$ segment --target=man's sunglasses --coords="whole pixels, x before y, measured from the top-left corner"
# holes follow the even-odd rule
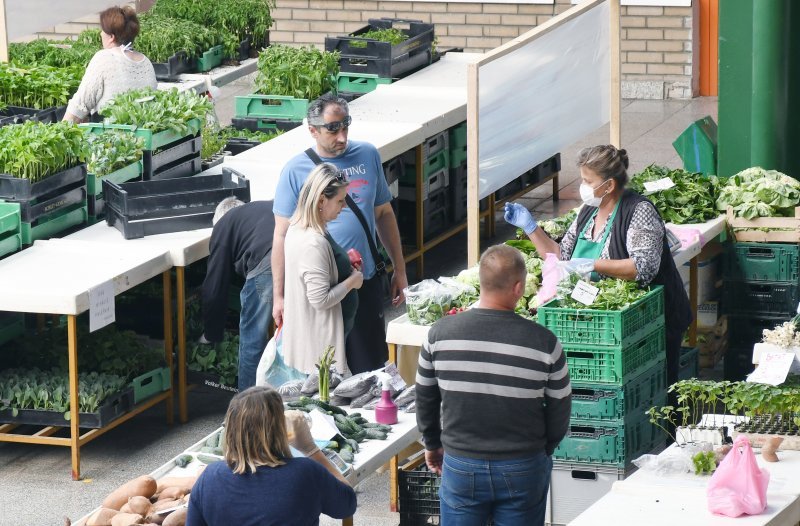
[[[321,124],[317,126],[324,128],[328,131],[332,133],[336,133],[343,128],[348,128],[352,122],[352,117],[348,115],[341,121],[337,121]]]

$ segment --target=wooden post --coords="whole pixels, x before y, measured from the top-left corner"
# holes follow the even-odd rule
[[[162,273],[163,279],[163,299],[164,321],[164,346],[166,366],[170,369],[170,379],[174,378],[173,347],[173,323],[171,283],[171,271],[167,270]],[[166,401],[166,410],[167,424],[172,425],[174,418],[174,399],[171,395]]]
[[[467,89],[467,165],[468,173],[467,196],[467,220],[468,242],[468,253],[467,268],[478,263],[480,255],[480,216],[479,193],[479,117],[478,113],[479,105],[479,67],[478,63],[468,64]],[[487,224],[491,232],[492,222],[493,202],[489,202],[490,216]],[[489,197],[493,201],[493,196]]]
[[[610,69],[610,93],[609,116],[610,143],[618,148],[621,147],[621,73],[620,22],[620,0],[609,0],[609,8],[610,18],[609,25],[610,43],[609,47]]]
[[[178,351],[177,355],[178,383],[179,419],[182,424],[188,422],[188,411],[187,390],[186,367],[187,363],[186,358],[186,296],[185,267],[177,266],[176,271],[177,320],[177,337]]]
[[[79,418],[78,377],[77,336],[77,316],[73,315],[67,316],[68,336],[68,365],[69,387],[70,411],[70,440],[72,463],[72,480],[80,480],[80,439]]]

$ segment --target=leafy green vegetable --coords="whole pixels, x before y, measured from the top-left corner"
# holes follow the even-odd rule
[[[714,451],[706,451],[704,452],[699,452],[692,457],[692,461],[694,465],[696,475],[712,474],[716,469],[716,459]]]
[[[571,294],[577,283],[581,278],[576,274],[572,274],[559,283],[557,289],[558,302],[557,307],[575,309],[616,310],[622,310],[648,293],[649,289],[640,289],[636,282],[613,278],[603,279],[593,283],[600,291],[592,304],[588,306],[571,298]]]
[[[731,206],[736,216],[751,219],[758,217],[789,217],[794,216],[794,208],[800,204],[800,182],[791,177],[774,170],[766,170],[760,167],[755,167],[746,169],[727,179],[726,183],[721,189],[716,205],[718,210],[724,211]]]
[[[629,184],[630,188],[639,193],[646,196],[656,207],[661,214],[664,221],[675,224],[681,224],[702,223],[718,216],[718,212],[715,205],[720,191],[721,181],[715,176],[705,176],[699,173],[691,173],[681,169],[672,169],[652,164],[641,172],[633,176]],[[676,186],[665,190],[648,193],[645,189],[645,183],[659,180],[669,177]]]
[[[6,174],[36,182],[83,162],[88,155],[88,147],[81,129],[67,121],[52,124],[29,121],[22,124],[0,127],[0,173]]]
[[[387,42],[393,45],[397,45],[409,39],[409,36],[399,29],[393,28],[388,28],[386,29],[372,29],[363,33],[354,36],[360,39],[367,39]],[[356,48],[364,48],[368,45],[366,41],[352,40],[350,42],[350,46]]]
[[[42,65],[61,67],[77,66],[85,69],[89,62],[96,52],[102,49],[99,30],[84,30],[76,40],[70,39],[56,41],[40,38],[24,43],[10,43],[9,48],[9,54],[10,62],[19,67],[28,67]]]
[[[339,52],[326,52],[313,47],[293,47],[282,45],[272,45],[260,53],[258,60],[258,73],[255,80],[255,87],[258,93],[269,95],[280,95],[312,100],[327,92],[336,89],[336,76],[339,71]]]
[[[23,68],[11,65],[0,63],[0,106],[16,106],[39,109],[43,109],[66,105],[70,98],[78,89],[84,70],[83,66],[74,66],[59,68],[43,65],[33,65]]]
[[[110,101],[100,112],[107,124],[122,124],[133,125],[150,130],[154,133],[165,130],[173,130],[182,134],[188,129],[187,122],[193,119],[204,120],[208,112],[212,110],[212,103],[204,96],[198,95],[192,91],[180,92],[175,87],[168,90],[157,90],[148,88],[123,92]]]
[[[251,36],[258,42],[265,43],[267,33],[273,22],[270,11],[275,8],[275,0],[158,0],[149,12],[157,15],[188,20],[201,25],[222,29],[234,35],[240,42]]]
[[[549,220],[540,221],[538,224],[548,235],[548,236],[557,241],[561,239],[566,233],[571,225],[576,219],[579,208],[575,208],[563,215]],[[520,234],[525,237],[521,229],[518,229],[517,235],[521,240]]]
[[[153,62],[165,62],[179,51],[184,51],[188,58],[195,58],[215,46],[223,45],[226,56],[232,56],[238,52],[239,40],[228,31],[216,29],[217,26],[209,26],[183,19],[167,17],[159,14],[146,13],[139,16],[140,24],[140,32],[136,39],[136,49],[145,55]]]
[[[227,385],[236,385],[238,374],[238,362],[239,336],[226,333],[222,342],[214,345],[206,345],[195,343],[189,353],[188,368],[193,371],[206,372],[219,375],[221,383]]]
[[[140,160],[144,146],[144,139],[129,133],[117,130],[106,130],[101,134],[86,133],[86,139],[89,145],[90,155],[87,165],[87,172],[97,177],[102,177]]]
[[[283,131],[277,131],[273,133],[268,133],[257,131],[241,130],[231,127],[226,127],[221,129],[217,129],[207,124],[202,131],[202,144],[201,155],[202,159],[207,160],[217,153],[221,152],[228,142],[234,138],[239,138],[247,140],[254,140],[263,143],[283,133]]]

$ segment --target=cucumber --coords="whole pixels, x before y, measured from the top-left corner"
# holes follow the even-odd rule
[[[361,414],[357,412],[352,412],[354,413],[350,413],[349,416],[351,418],[358,419],[356,418],[361,418]]]
[[[176,458],[175,463],[177,467],[183,468],[187,466],[193,459],[192,455],[184,454]]]
[[[350,414],[349,418],[359,425],[364,427],[364,423],[365,424],[370,422],[365,418],[361,417],[354,417]]]
[[[339,450],[340,446],[338,442],[336,441],[329,441],[327,445],[326,444],[325,449]]]
[[[344,444],[340,450],[340,454],[343,451],[348,451],[352,453],[354,451],[350,445],[348,444]]]
[[[353,434],[357,433],[361,428],[351,420],[344,416],[336,414],[334,417],[335,422],[340,431],[344,433],[348,433]]]
[[[298,400],[296,401],[291,401],[286,404],[289,408],[298,409],[304,407],[306,404]]]
[[[348,415],[344,410],[338,407],[321,401],[317,399],[313,399],[306,397],[302,397],[298,400],[303,403],[306,407],[310,405],[314,405],[320,408],[323,412],[328,411],[344,416]]]
[[[387,434],[379,429],[371,428],[365,429],[366,437],[371,439],[386,440]]]
[[[209,464],[223,460],[223,459],[215,456],[207,455],[201,453],[196,455],[196,458],[200,461],[206,464]]]
[[[359,452],[359,447],[358,442],[352,439],[345,439],[345,441],[350,447],[353,451],[355,453]]]
[[[352,452],[348,450],[343,450],[339,452],[339,454],[343,461],[349,464],[352,464],[354,460],[354,456]]]

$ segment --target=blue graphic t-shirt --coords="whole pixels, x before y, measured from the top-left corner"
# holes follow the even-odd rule
[[[392,198],[384,175],[379,153],[375,147],[366,142],[348,141],[348,146],[344,153],[334,158],[321,157],[323,161],[333,164],[347,176],[349,181],[348,193],[361,210],[374,237],[375,233],[375,207],[390,202]],[[300,191],[307,177],[316,165],[304,152],[291,159],[283,169],[276,189],[273,208],[274,214],[289,219],[295,211]],[[328,224],[328,230],[337,243],[346,250],[356,248],[363,257],[363,273],[366,280],[375,274],[375,262],[372,257],[364,230],[354,213],[346,206],[337,218]]]

